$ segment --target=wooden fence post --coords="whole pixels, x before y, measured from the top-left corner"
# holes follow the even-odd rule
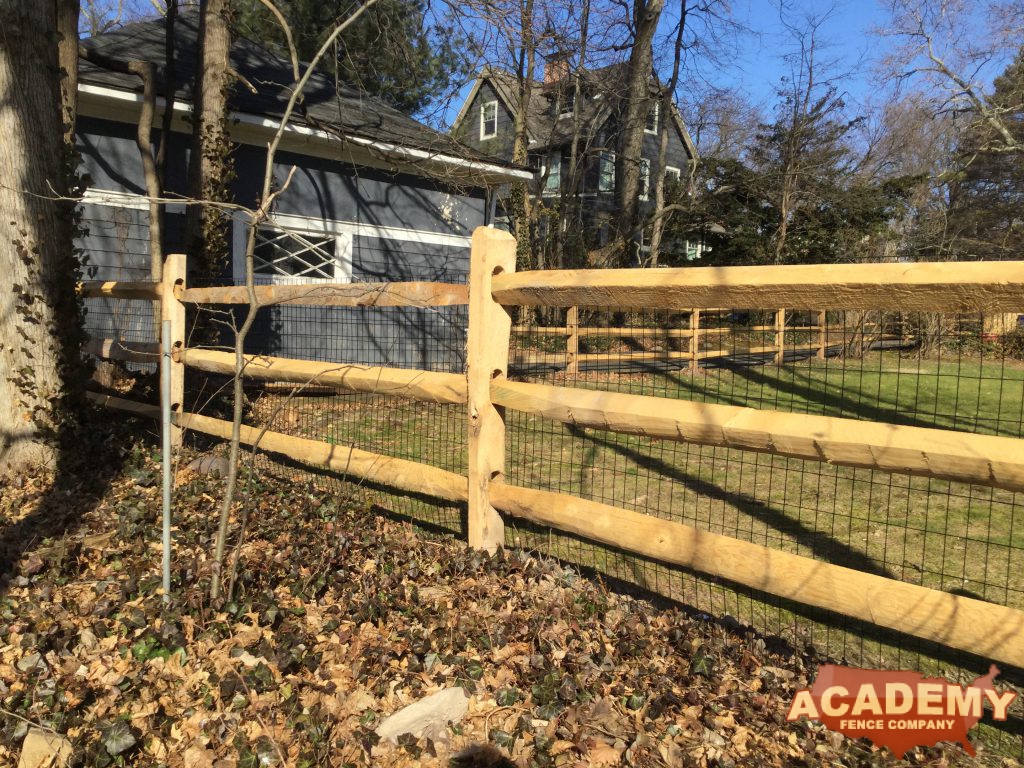
[[[691,357],[689,366],[691,373],[695,373],[699,370],[700,350],[699,336],[700,330],[700,309],[692,309],[690,315],[689,324],[691,332],[690,341],[690,349]]]
[[[162,281],[161,310],[162,320],[170,322],[170,336],[173,347],[177,350],[183,349],[185,340],[185,306],[179,299],[175,291],[185,289],[186,273],[186,256],[182,254],[170,254],[164,259]],[[175,414],[180,414],[183,409],[185,364],[176,358],[171,364],[170,389],[171,410]],[[180,448],[183,430],[177,426],[172,426],[171,439],[172,448]]]
[[[827,355],[827,315],[825,310],[820,310],[815,313],[816,321],[818,328],[818,341],[817,339],[818,348],[816,354],[817,359],[821,360],[825,360]]]
[[[489,486],[491,482],[503,480],[505,465],[505,430],[504,413],[491,400],[491,380],[505,378],[508,367],[511,318],[505,308],[493,299],[491,285],[495,274],[515,272],[516,242],[511,234],[490,227],[479,227],[473,233],[471,249],[467,367],[468,393],[468,540],[470,547],[492,552],[504,544],[504,524],[499,514],[490,503]]]
[[[579,351],[579,343],[578,326],[579,310],[578,306],[572,306],[567,309],[566,322],[567,345],[566,356],[566,374],[570,374],[574,375],[578,373],[578,364],[577,360]]]
[[[775,320],[775,343],[776,351],[774,357],[775,364],[782,364],[784,360],[785,315],[785,309],[780,309],[776,311]]]

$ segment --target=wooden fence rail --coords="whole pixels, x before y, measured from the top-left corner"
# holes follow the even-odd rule
[[[828,328],[822,307],[959,312],[1024,309],[1024,262],[953,264],[903,264],[653,270],[599,270],[515,273],[515,242],[508,234],[484,228],[473,234],[470,287],[420,283],[367,286],[261,286],[260,303],[313,303],[340,306],[436,306],[469,304],[467,376],[256,356],[247,357],[241,376],[261,380],[334,388],[467,406],[468,474],[463,476],[428,465],[249,426],[242,427],[242,442],[363,481],[468,505],[469,544],[490,550],[505,542],[501,512],[740,585],[1024,668],[1024,611],[858,571],[616,507],[549,491],[509,486],[505,482],[505,408],[581,427],[795,457],[801,459],[1024,491],[1024,441],[978,434],[508,381],[510,304],[569,307],[566,326],[550,332],[567,338],[566,352],[558,357],[575,367],[592,356],[578,353],[580,340],[590,335],[633,332],[579,327],[579,307],[678,309],[692,312],[690,327],[666,337],[690,340],[689,351],[641,352],[653,359],[675,354],[695,365],[702,357],[727,353],[699,351],[699,335],[723,332],[706,326],[700,312],[723,306],[757,309],[767,304],[814,310],[814,322],[798,329],[812,334],[812,342],[799,347],[823,356]],[[164,284],[110,284],[82,289],[88,295],[164,299],[165,313],[181,311],[182,302],[244,303],[238,289],[185,289],[182,274],[165,273]],[[179,341],[175,365],[234,376],[233,354],[187,348]],[[175,425],[224,438],[230,437],[230,422],[177,410]],[[773,324],[762,329],[774,336],[772,345],[754,349],[778,359],[795,346],[785,346],[785,310],[777,310]],[[154,407],[94,394],[100,404],[142,416],[154,416]]]
[[[572,306],[567,309],[566,326],[542,326],[516,325],[512,330],[525,336],[566,337],[566,353],[540,352],[519,348],[512,351],[511,361],[519,365],[544,364],[556,365],[564,363],[567,374],[578,374],[580,363],[598,362],[622,364],[662,361],[690,361],[690,370],[696,370],[701,360],[706,360],[734,356],[771,354],[775,364],[784,362],[786,352],[813,352],[820,359],[824,359],[829,347],[827,331],[847,328],[843,326],[826,327],[824,312],[815,312],[816,325],[786,326],[786,309],[775,310],[773,325],[726,327],[705,327],[700,318],[730,310],[705,310],[690,308],[683,312],[688,315],[689,328],[614,327],[578,326],[579,306]],[[629,339],[666,344],[672,340],[687,340],[686,350],[666,349],[661,350],[637,349],[616,350],[612,352],[580,352],[580,346],[590,338],[613,339]],[[738,337],[749,332],[771,333],[773,342],[770,346],[738,347],[732,350],[700,350],[701,341],[710,338]],[[816,343],[785,344],[785,333],[810,332]],[[831,347],[842,343],[833,339]]]
[[[293,383],[302,386],[326,386],[346,391],[401,396],[425,402],[446,403],[467,403],[467,384],[464,375],[404,369],[298,360],[267,356],[246,355],[242,373],[244,377],[256,380]],[[235,372],[235,353],[190,348],[181,350],[176,356],[177,360],[189,367],[208,372],[233,376]]]
[[[493,288],[495,301],[507,305],[633,309],[675,309],[727,307],[738,309],[758,309],[775,306],[804,310],[835,309],[967,312],[1021,311],[1024,292],[1024,261],[999,262],[897,263],[841,265],[804,265],[655,269],[616,269],[533,271],[496,276]]]
[[[255,294],[259,304],[268,306],[280,304],[298,305],[358,307],[429,307],[463,305],[468,304],[468,285],[431,282],[381,283],[322,283],[302,285],[255,285]],[[222,286],[184,289],[178,292],[177,297],[181,302],[199,304],[249,304],[248,290],[243,286]]]

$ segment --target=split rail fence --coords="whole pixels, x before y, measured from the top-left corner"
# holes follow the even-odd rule
[[[829,349],[828,331],[848,331],[845,326],[827,326],[825,310],[812,311],[813,325],[787,325],[787,313],[785,309],[774,310],[771,325],[748,325],[741,328],[725,327],[723,323],[734,310],[717,308],[690,308],[678,313],[680,320],[687,322],[684,328],[667,327],[655,328],[634,327],[580,326],[580,306],[574,305],[566,309],[566,324],[562,326],[516,325],[512,330],[530,337],[565,337],[565,352],[551,353],[522,349],[512,350],[511,362],[518,366],[564,362],[566,374],[577,374],[589,364],[607,362],[609,355],[605,352],[589,352],[584,349],[589,341],[629,340],[639,345],[640,349],[617,352],[616,359],[621,366],[662,361],[688,361],[689,370],[696,370],[702,361],[734,356],[737,351],[729,349],[702,349],[705,344],[731,334],[769,335],[771,343],[757,343],[745,346],[740,353],[744,356],[765,355],[774,363],[782,363],[788,354],[812,354],[823,360]],[[808,337],[807,342],[786,343],[786,333],[800,333]],[[716,322],[710,328],[706,324],[709,317]]]
[[[783,266],[641,270],[625,269],[515,272],[515,240],[506,233],[484,227],[474,232],[469,286],[428,282],[257,287],[260,305],[326,305],[338,307],[439,307],[469,304],[466,374],[245,355],[242,376],[252,381],[283,382],[464,407],[468,449],[466,475],[407,459],[251,426],[241,428],[243,444],[372,483],[467,506],[469,545],[492,551],[505,543],[505,522],[517,519],[700,573],[710,578],[858,620],[1001,663],[1024,669],[1024,610],[831,563],[602,502],[506,482],[506,415],[512,411],[578,428],[769,455],[1024,492],[1024,439],[985,434],[511,380],[508,375],[513,306],[570,308],[565,333],[570,345],[591,331],[578,325],[579,312],[592,308],[651,309],[691,313],[693,342],[700,327],[699,314],[723,307],[754,310],[766,306],[785,306],[817,316],[812,332],[825,330],[825,310],[986,311],[1012,312],[1024,309],[1024,262]],[[184,429],[228,439],[231,422],[182,409],[186,369],[233,376],[236,362],[234,353],[185,346],[185,305],[248,305],[246,289],[186,287],[184,256],[167,257],[163,282],[86,283],[83,295],[160,302],[162,318],[170,321],[174,346],[171,394],[177,445]],[[88,349],[101,357],[127,361],[154,360],[155,347],[94,338]],[[157,416],[156,406],[98,393],[91,398],[107,407],[142,416]]]

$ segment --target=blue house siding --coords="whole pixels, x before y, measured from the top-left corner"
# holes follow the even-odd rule
[[[289,187],[278,199],[273,215],[285,231],[338,237],[351,257],[351,281],[423,281],[466,282],[469,264],[469,239],[473,229],[485,223],[485,193],[410,174],[348,165],[328,159],[281,151],[275,161],[275,177],[282,182],[295,167]],[[462,371],[464,363],[464,308],[355,310],[311,307],[274,307],[263,310],[253,331],[250,352],[363,364]],[[86,258],[86,279],[149,279],[148,204],[138,196],[144,195],[143,174],[134,137],[134,125],[83,117],[78,124],[82,170],[91,180],[81,217],[88,231],[78,243]],[[89,299],[87,325],[91,335],[141,341],[152,339],[152,315],[148,303]],[[238,175],[232,185],[236,202],[251,207],[262,184],[265,149],[240,144],[233,155]],[[184,193],[187,162],[187,137],[175,133],[171,138],[167,184],[172,193]],[[171,205],[165,219],[165,252],[183,250],[184,205]],[[239,234],[248,229],[242,216],[231,222],[234,263],[224,272],[223,282],[238,282],[242,272]]]

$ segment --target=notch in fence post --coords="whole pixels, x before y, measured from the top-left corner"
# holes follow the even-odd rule
[[[691,373],[695,373],[699,370],[700,350],[700,309],[692,309],[690,315],[689,323],[691,332],[690,339],[690,364],[689,366]]]
[[[820,310],[815,313],[816,317],[816,323],[818,327],[818,348],[816,354],[817,359],[822,360],[826,360],[827,344],[827,318],[825,310]]]
[[[774,359],[774,364],[782,364],[784,357],[785,316],[785,309],[780,309],[776,311],[775,324],[775,345],[776,349]]]
[[[480,227],[473,232],[470,261],[468,342],[467,350],[468,416],[468,541],[470,547],[492,552],[504,544],[504,524],[499,514],[489,502],[489,483],[503,481],[505,469],[505,426],[503,410],[494,405],[491,399],[491,381],[507,375],[511,326],[511,317],[503,306],[494,301],[491,287],[493,275],[514,272],[516,261],[516,240],[511,234],[490,227]]]
[[[170,341],[175,350],[183,350],[185,339],[185,305],[179,300],[176,291],[185,289],[186,273],[186,256],[182,254],[168,254],[165,258],[163,266],[161,304],[161,319],[170,323]],[[180,414],[183,406],[185,365],[175,356],[171,364],[170,377],[170,402],[172,414]],[[182,437],[182,429],[174,424],[171,429],[171,448],[180,448]]]
[[[567,309],[566,322],[567,345],[566,352],[566,374],[573,375],[578,374],[578,354],[579,350],[578,319],[579,315],[578,306],[572,306]]]

